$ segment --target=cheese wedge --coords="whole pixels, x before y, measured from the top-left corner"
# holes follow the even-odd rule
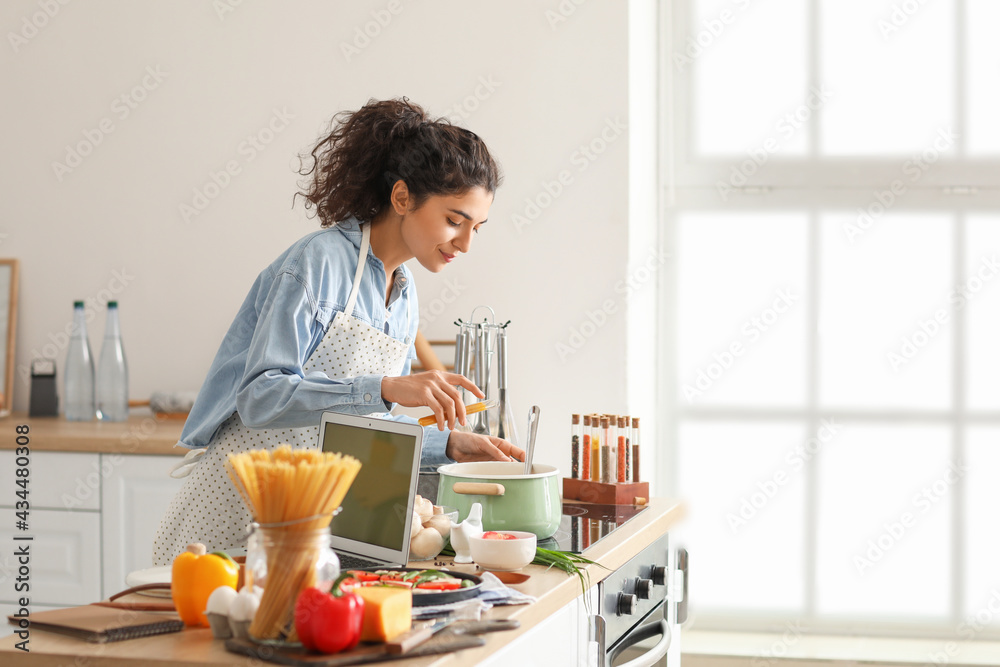
[[[364,600],[364,617],[361,635],[361,641],[383,642],[392,640],[398,635],[411,629],[412,619],[412,592],[408,589],[379,586],[359,586],[353,590]]]

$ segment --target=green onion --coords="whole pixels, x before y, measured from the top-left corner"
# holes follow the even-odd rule
[[[609,569],[595,561],[574,553],[536,547],[536,554],[531,564],[543,565],[550,568],[554,567],[570,575],[576,575],[580,580],[582,592],[586,593],[589,574],[585,580],[585,571],[579,566],[584,565],[596,565],[603,568]],[[441,551],[440,555],[454,557],[455,553],[450,545]]]

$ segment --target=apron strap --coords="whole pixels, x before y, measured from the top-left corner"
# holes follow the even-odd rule
[[[180,462],[171,467],[169,474],[172,478],[180,479],[188,476],[193,471],[193,467],[206,452],[206,448],[191,449],[183,458]]]
[[[354,278],[351,292],[344,312],[348,315],[354,317],[354,310],[358,295],[362,277],[367,261],[368,250],[370,246],[371,224],[367,223],[362,225],[362,238],[356,272]]]

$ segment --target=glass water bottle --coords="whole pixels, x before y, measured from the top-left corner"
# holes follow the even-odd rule
[[[97,418],[103,421],[126,421],[128,417],[128,371],[121,336],[117,301],[110,301],[107,305],[107,317],[101,354],[97,371]]]
[[[67,352],[64,376],[64,399],[66,419],[72,421],[91,421],[95,415],[95,386],[94,365],[89,345],[83,301],[75,301],[72,331]]]

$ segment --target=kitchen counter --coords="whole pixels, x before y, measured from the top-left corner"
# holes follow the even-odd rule
[[[222,641],[213,640],[209,629],[190,629],[177,633],[102,645],[90,644],[59,635],[38,630],[31,631],[29,642],[30,654],[19,651],[13,647],[19,641],[16,635],[0,640],[0,662],[9,667],[24,665],[34,667],[64,665],[82,661],[90,667],[123,667],[151,665],[155,667],[178,667],[190,665],[219,666],[244,663],[247,659],[226,651]],[[478,663],[524,634],[580,596],[582,591],[578,578],[553,569],[530,565],[522,571],[531,576],[530,580],[512,587],[539,599],[536,603],[520,606],[496,607],[486,614],[485,618],[510,618],[518,620],[522,626],[516,630],[484,635],[485,646],[455,653],[391,662],[402,667],[453,667]],[[676,500],[652,499],[649,507],[586,552],[587,557],[605,566],[609,570],[593,565],[585,567],[590,586],[596,585],[610,571],[616,569],[675,525],[683,515],[684,509]],[[456,570],[473,572],[472,566],[446,565]],[[256,665],[268,664],[253,660]]]
[[[70,422],[61,417],[30,417],[25,413],[14,413],[0,421],[0,433],[13,434],[17,425],[29,425],[30,450],[82,453],[98,453],[182,456],[188,452],[186,448],[174,446],[180,437],[184,423],[184,419],[162,418],[148,412],[144,413],[133,411],[126,422]],[[0,440],[0,450],[15,449],[15,437],[5,437]]]

